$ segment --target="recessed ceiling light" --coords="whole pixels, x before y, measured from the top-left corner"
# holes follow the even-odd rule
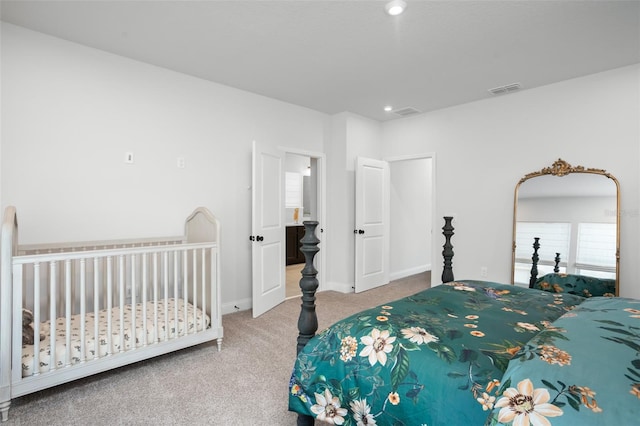
[[[402,13],[403,13],[407,6],[406,2],[402,0],[392,0],[385,5],[385,9],[386,13],[392,16],[396,16],[401,14]]]
[[[388,105],[384,107],[384,111],[387,112],[391,112],[393,109],[393,107],[389,105]]]

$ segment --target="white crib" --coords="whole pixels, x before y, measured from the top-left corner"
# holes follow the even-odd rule
[[[197,208],[185,221],[185,236],[164,238],[18,246],[18,222],[15,207],[7,207],[2,226],[0,276],[0,409],[2,422],[7,420],[11,399],[97,373],[212,340],[217,340],[217,349],[221,349],[223,330],[221,319],[219,249],[220,223],[206,208]],[[23,344],[23,308],[32,312],[33,344]]]

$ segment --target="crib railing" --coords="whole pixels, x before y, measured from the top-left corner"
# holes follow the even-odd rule
[[[22,307],[33,312],[35,375],[41,371],[38,365],[41,345],[47,344],[49,348],[48,371],[92,358],[97,358],[176,338],[186,333],[193,333],[204,330],[208,323],[198,317],[198,311],[209,314],[215,306],[210,289],[216,273],[215,269],[216,243],[194,243],[188,244],[149,246],[13,256],[14,331],[18,330]],[[72,336],[74,332],[80,336],[79,354],[66,349],[63,360],[58,360],[55,348],[64,335],[64,348],[72,348]],[[106,319],[106,331],[99,329],[98,313]],[[13,345],[22,345],[22,334],[15,331]],[[85,328],[86,320],[93,313],[93,331]],[[80,329],[72,329],[72,318],[75,314],[78,325]],[[188,309],[187,303],[191,305],[197,309]],[[185,324],[195,324],[189,329]],[[106,349],[98,347],[101,342]],[[125,319],[125,311],[130,313]]]
[[[181,244],[185,242],[185,236],[176,236],[174,237],[165,237],[151,238],[107,240],[54,243],[26,244],[22,244],[17,247],[17,255],[25,255],[46,254],[79,251],[102,250],[124,248]]]
[[[206,259],[199,259],[193,253],[194,244],[174,246],[133,246],[129,248],[122,248],[66,252],[54,251],[44,254],[33,254],[14,257],[13,265],[21,265],[23,300],[22,307],[44,314],[52,309],[51,303],[57,303],[57,312],[62,312],[66,308],[72,314],[79,313],[82,299],[95,302],[88,307],[95,306],[96,310],[106,308],[110,295],[115,301],[123,297],[127,303],[144,298],[153,289],[154,279],[159,280],[161,284],[170,282],[180,295],[183,283],[195,273],[186,264],[198,260],[197,269],[206,266]],[[57,289],[63,284],[69,286],[70,297],[60,296],[58,289],[54,294],[50,284],[56,284]],[[205,244],[201,248],[210,248],[213,244]],[[39,292],[39,297],[35,300],[35,292]]]

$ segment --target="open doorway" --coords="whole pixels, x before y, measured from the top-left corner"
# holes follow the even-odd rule
[[[423,274],[432,270],[432,219],[435,205],[433,188],[434,176],[434,154],[422,154],[378,160],[360,157],[357,158],[355,194],[355,225],[356,231],[354,292],[365,291],[398,279],[420,274],[429,278],[430,274]]]
[[[423,155],[389,158],[391,185],[390,203],[391,207],[390,216],[390,280],[395,280],[432,270],[432,229],[434,206],[434,199],[433,182],[434,170],[433,163],[434,159],[432,153]]]
[[[303,209],[298,211],[298,221],[307,219],[317,221],[320,225],[316,231],[320,241],[318,245],[319,250],[314,259],[314,264],[317,271],[318,291],[323,291],[324,277],[323,222],[326,215],[324,210],[326,196],[325,183],[325,154],[305,151],[298,151],[281,147],[269,147],[254,140],[252,152],[252,226],[251,230],[252,252],[252,308],[254,319],[286,300],[285,250],[286,246],[285,237],[287,218],[285,214],[285,167],[287,153],[310,156],[310,195],[309,199],[310,205],[310,213],[306,218]]]
[[[320,196],[318,175],[319,171],[318,163],[319,159],[310,155],[287,152],[285,158],[285,234],[286,298],[297,297],[301,294],[299,284],[301,277],[301,272],[304,267],[305,259],[300,249],[301,245],[300,241],[304,235],[304,229],[303,222],[309,220],[318,220],[321,215],[319,211],[320,204],[318,200]],[[320,227],[316,232],[322,232]]]

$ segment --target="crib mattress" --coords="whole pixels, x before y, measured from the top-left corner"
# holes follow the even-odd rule
[[[96,317],[94,313],[86,313],[85,318],[85,346],[84,357],[86,361],[112,354],[175,338],[193,332],[208,328],[210,324],[210,318],[199,309],[187,302],[186,307],[183,299],[158,300],[157,305],[153,302],[147,302],[144,316],[142,303],[136,304],[135,312],[136,330],[132,333],[131,326],[133,312],[132,305],[125,305],[123,311],[123,331],[121,332],[120,307],[111,308],[111,339],[109,339],[108,320],[108,310],[98,311],[98,339],[95,338],[95,327]],[[55,361],[55,369],[82,361],[81,315],[72,315],[70,332],[71,351],[67,355],[66,332],[66,318],[56,319],[55,342],[55,360],[52,359],[50,332],[51,328],[50,320],[41,324],[40,333],[45,336],[39,343],[39,352],[38,361],[40,374],[51,370],[52,361]],[[32,376],[35,371],[34,362],[36,358],[34,354],[34,345],[22,345],[22,377]],[[96,357],[96,339],[98,343]],[[146,317],[146,328],[143,324]],[[176,310],[178,319],[176,324]]]

